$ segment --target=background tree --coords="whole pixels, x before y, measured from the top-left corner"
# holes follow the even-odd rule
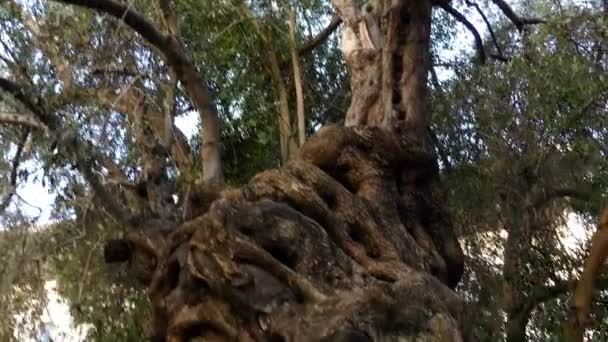
[[[602,9],[564,7],[559,15],[545,24],[529,30],[520,42],[498,39],[493,43],[505,54],[521,51],[507,63],[499,62],[483,67],[463,68],[452,81],[440,85],[434,103],[445,174],[451,197],[450,201],[456,208],[456,220],[462,228],[472,258],[468,263],[472,270],[464,285],[473,287],[481,311],[488,314],[487,338],[492,341],[502,336],[504,322],[507,341],[521,341],[526,339],[526,327],[535,314],[543,316],[539,306],[558,297],[561,315],[567,312],[568,302],[566,295],[577,275],[576,269],[582,264],[580,254],[572,254],[563,244],[563,227],[570,213],[575,212],[594,222],[606,192],[605,177],[606,136],[604,130],[606,97],[605,66],[598,62],[603,51],[597,49],[597,42],[603,39],[604,26]],[[560,317],[542,331],[528,330],[528,335],[543,340],[559,335],[564,317]],[[498,241],[481,232],[503,233]],[[504,312],[508,318],[505,322],[499,312]]]

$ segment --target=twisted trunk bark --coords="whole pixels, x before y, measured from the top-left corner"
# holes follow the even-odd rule
[[[330,126],[323,129],[304,144],[297,155],[282,168],[261,173],[240,189],[225,189],[197,209],[202,215],[174,229],[160,226],[156,231],[132,232],[124,242],[106,250],[107,260],[129,259],[140,279],[149,283],[155,326],[154,336],[159,341],[420,341],[463,341],[466,329],[462,326],[464,306],[453,290],[463,273],[463,255],[453,230],[438,184],[436,157],[425,141],[428,115],[425,111],[431,12],[430,1],[377,1],[360,12],[350,0],[334,0],[344,24],[343,50],[351,75],[352,103],[346,117],[347,127]]]
[[[255,341],[351,341],[381,341],[425,339],[431,341],[459,341],[463,339],[461,321],[464,306],[452,290],[459,280],[463,270],[463,258],[436,183],[437,171],[433,156],[407,138],[380,128],[326,127],[306,143],[298,156],[282,169],[263,172],[242,188],[223,191],[205,214],[174,230],[158,229],[156,234],[130,233],[128,245],[136,247],[127,254],[140,279],[149,281],[158,340],[185,341],[200,339]]]

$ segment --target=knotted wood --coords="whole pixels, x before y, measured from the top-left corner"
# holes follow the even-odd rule
[[[144,266],[139,271],[140,279],[150,279],[150,298],[154,309],[155,335],[159,341],[405,341],[423,338],[427,341],[462,341],[462,303],[453,291],[463,272],[463,257],[437,184],[437,170],[434,157],[407,138],[378,127],[358,128],[332,126],[323,129],[303,146],[298,156],[283,168],[262,172],[241,188],[222,191],[204,214],[164,234],[156,234],[154,238],[129,240]]]

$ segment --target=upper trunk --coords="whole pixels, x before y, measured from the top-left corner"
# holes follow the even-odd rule
[[[351,74],[352,101],[346,117],[346,126],[364,125],[369,126],[377,126],[399,131],[405,128],[412,133],[415,138],[422,139],[429,120],[426,110],[427,91],[426,86],[427,73],[429,69],[429,48],[432,5],[430,1],[384,1],[377,1],[375,6],[370,4],[366,5],[362,13],[348,14],[347,7],[351,5],[341,1],[335,1],[347,25],[343,32],[342,50]]]

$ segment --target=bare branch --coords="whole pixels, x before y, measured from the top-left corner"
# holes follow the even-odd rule
[[[523,30],[524,26],[528,25],[541,24],[546,22],[545,20],[538,18],[525,18],[518,16],[510,6],[503,0],[492,0],[493,3],[500,8],[500,9],[510,20],[516,27],[519,31]]]
[[[485,64],[486,60],[486,55],[483,43],[481,36],[476,28],[464,15],[459,12],[453,7],[446,3],[441,3],[439,6],[451,15],[458,21],[462,23],[474,36],[478,58],[481,64]]]
[[[329,36],[335,32],[342,22],[341,18],[339,16],[335,15],[330,22],[327,27],[320,32],[314,37],[307,41],[302,46],[298,51],[299,55],[304,55],[309,53],[315,49],[320,45],[326,41]]]

